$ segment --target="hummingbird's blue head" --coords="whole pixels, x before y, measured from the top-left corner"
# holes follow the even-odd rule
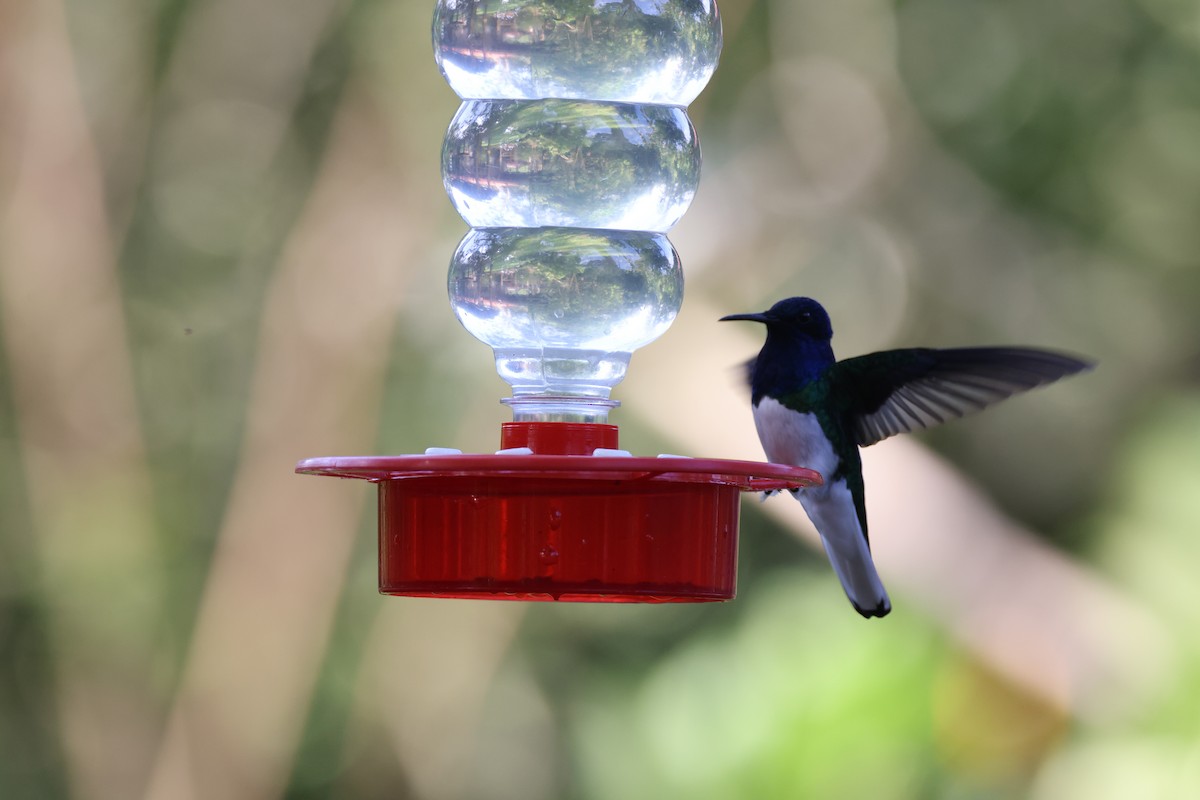
[[[723,317],[721,321],[741,320],[761,322],[767,326],[768,338],[774,337],[786,340],[797,339],[807,339],[820,342],[829,342],[832,337],[832,329],[830,319],[824,308],[816,301],[807,297],[794,297],[777,302],[766,312],[745,314],[734,314]]]
[[[768,328],[766,342],[757,357],[748,365],[753,401],[756,405],[763,396],[779,397],[798,389],[822,376],[835,362],[831,345],[832,327],[828,314],[817,301],[806,297],[793,297],[778,302],[765,312],[724,316],[721,321],[741,320],[761,322]]]

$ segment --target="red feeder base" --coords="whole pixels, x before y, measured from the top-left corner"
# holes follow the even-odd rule
[[[367,479],[379,483],[379,587],[386,594],[443,597],[610,602],[699,602],[731,599],[735,595],[739,492],[803,487],[820,483],[821,477],[811,470],[784,465],[740,461],[590,454],[598,448],[615,449],[618,429],[608,424],[505,423],[501,434],[504,449],[528,447],[533,454],[392,456],[307,459],[297,466],[297,472]]]

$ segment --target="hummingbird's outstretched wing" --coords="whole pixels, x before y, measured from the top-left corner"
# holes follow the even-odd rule
[[[851,432],[859,446],[866,446],[896,434],[924,429],[984,408],[1007,397],[1091,368],[1094,364],[1069,355],[1045,350],[1015,347],[982,347],[947,349],[911,348],[874,353],[837,362],[831,377],[831,393],[850,416]]]

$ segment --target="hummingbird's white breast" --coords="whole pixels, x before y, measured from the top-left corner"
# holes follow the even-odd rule
[[[753,415],[759,437],[769,462],[789,464],[814,469],[828,480],[838,469],[839,461],[815,414],[797,412],[766,396],[753,408]]]

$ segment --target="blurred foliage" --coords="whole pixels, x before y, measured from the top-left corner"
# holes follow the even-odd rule
[[[321,537],[357,537],[329,592],[335,606],[288,624],[325,626],[312,683],[291,706],[296,748],[260,760],[285,776],[277,795],[293,798],[841,798],[1192,798],[1200,796],[1200,501],[1200,391],[1197,368],[1200,337],[1200,30],[1191,4],[1153,0],[1052,4],[1023,0],[898,0],[894,3],[726,0],[724,57],[711,86],[691,108],[707,157],[699,197],[672,237],[684,259],[689,295],[741,312],[793,293],[820,296],[833,311],[840,355],[891,345],[1018,341],[1082,351],[1102,363],[1090,380],[926,436],[1015,519],[1036,528],[1163,626],[1171,645],[1155,690],[1114,716],[1077,715],[1010,682],[933,621],[900,610],[882,624],[865,625],[848,611],[825,563],[747,504],[738,603],[695,607],[487,607],[458,602],[448,610],[376,596],[373,520]],[[17,297],[0,306],[0,798],[129,797],[150,787],[156,749],[194,653],[197,622],[229,518],[250,493],[239,474],[257,453],[250,408],[277,366],[267,355],[274,303],[314,303],[323,293],[289,285],[279,264],[305,250],[329,183],[353,196],[397,198],[385,223],[403,242],[384,258],[399,280],[357,269],[356,230],[334,238],[344,281],[373,280],[363,326],[384,325],[388,360],[362,394],[382,397],[375,450],[407,453],[488,429],[502,418],[489,352],[458,328],[444,298],[444,269],[464,229],[441,193],[437,152],[457,102],[438,75],[428,44],[432,4],[383,0],[294,4],[213,0],[66,2],[64,35],[92,149],[61,167],[65,175],[94,159],[116,275],[149,485],[135,508],[108,513],[128,463],[88,459],[100,496],[93,505],[78,483],[42,484],[35,467],[56,445],[86,453],[91,439],[64,433],[65,445],[32,437],[23,416],[62,398],[26,396],[18,378],[31,340],[13,334]],[[16,2],[0,9],[0,111],[25,110],[14,89],[37,32],[56,28],[31,9],[57,5]],[[0,114],[0,237],[12,237],[24,140]],[[88,720],[115,720],[104,741],[147,744],[111,785],[84,780],[98,734]],[[449,649],[444,671],[412,672],[477,616],[497,655]],[[621,419],[624,447],[671,452],[671,442],[630,415]],[[377,140],[378,168],[339,174],[339,163]],[[318,382],[287,395],[318,417],[329,401]],[[442,695],[439,715],[412,718],[399,698]],[[48,537],[47,509],[68,509],[69,537]],[[714,368],[670,336],[684,370]],[[44,224],[71,240],[74,218],[54,214]],[[102,694],[79,694],[75,680],[94,671]],[[38,330],[52,338],[79,321],[56,317]],[[473,685],[449,667],[480,670],[478,694],[453,687]],[[131,519],[149,520],[149,544],[139,544]],[[343,331],[316,312],[304,324]],[[259,762],[241,752],[230,774]],[[258,653],[231,654],[250,670]]]

